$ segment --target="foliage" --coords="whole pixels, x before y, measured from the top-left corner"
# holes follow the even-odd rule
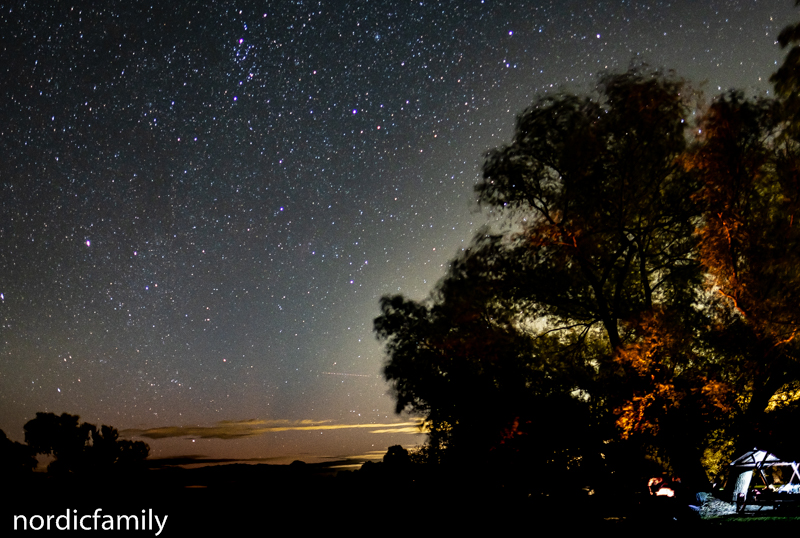
[[[745,100],[740,93],[732,92],[717,99],[705,116],[703,140],[690,160],[703,180],[703,187],[695,197],[704,209],[703,224],[698,231],[700,256],[708,275],[707,287],[717,295],[713,306],[716,340],[725,343],[716,347],[731,359],[731,381],[745,398],[740,399],[739,412],[744,418],[740,430],[755,430],[771,399],[782,386],[800,378],[797,335],[800,328],[800,312],[796,300],[800,290],[800,231],[795,221],[800,209],[800,148],[786,133],[781,103],[767,100]],[[752,445],[749,439],[743,445]]]
[[[410,456],[407,450],[400,445],[394,445],[388,448],[387,452],[383,457],[383,463],[388,466],[399,468],[407,467],[411,462]]]
[[[422,414],[430,423],[429,457],[440,458],[442,451],[466,451],[471,455],[524,450],[555,462],[554,454],[568,454],[557,464],[566,469],[613,434],[614,410],[621,409],[618,423],[631,431],[646,431],[644,410],[653,408],[659,390],[659,404],[664,412],[689,393],[704,402],[710,395],[699,388],[711,381],[706,372],[693,371],[680,378],[680,386],[638,383],[640,395],[626,400],[624,386],[629,394],[645,374],[631,361],[640,339],[656,338],[655,324],[644,323],[658,313],[670,311],[670,324],[691,326],[698,316],[691,306],[697,300],[696,285],[703,280],[699,265],[692,255],[699,213],[691,195],[698,189],[696,175],[680,163],[687,146],[686,123],[690,113],[681,96],[683,84],[676,79],[637,71],[601,78],[597,100],[572,95],[542,98],[520,116],[512,143],[488,153],[483,179],[476,187],[480,200],[503,216],[495,230],[482,230],[470,249],[454,261],[429,301],[420,303],[399,296],[382,298],[382,315],[374,323],[378,337],[385,341],[388,359],[384,374],[392,384],[399,409]],[[672,371],[697,359],[686,346],[687,338],[671,342]],[[705,407],[707,417],[724,408],[722,395]],[[665,422],[650,410],[647,420]]]
[[[779,97],[783,110],[783,116],[789,120],[786,126],[787,133],[795,139],[800,133],[800,125],[797,120],[800,116],[800,22],[786,27],[778,35],[778,42],[782,48],[790,47],[783,63],[778,70],[771,76],[770,80],[774,85],[776,93]],[[796,1],[796,5],[800,5],[800,1]]]
[[[384,297],[374,329],[388,352],[384,372],[397,400],[397,410],[423,415],[431,434],[422,456],[439,463],[460,457],[515,460],[516,454],[566,471],[618,446],[620,455],[638,447],[685,477],[701,477],[700,461],[713,473],[736,447],[785,442],[781,431],[796,414],[800,381],[800,307],[800,228],[795,217],[800,205],[800,23],[781,32],[781,46],[793,45],[781,69],[773,77],[778,99],[747,99],[735,90],[719,97],[703,112],[691,109],[692,90],[673,76],[635,70],[600,78],[595,98],[565,94],[539,99],[519,116],[512,142],[487,153],[477,197],[496,217],[451,264],[446,275],[426,301],[413,301],[400,296]]]
[[[38,462],[33,451],[27,446],[17,442],[12,442],[6,435],[4,431],[0,430],[0,465],[4,474],[9,475],[27,473],[33,471],[36,467]]]
[[[676,431],[694,426],[705,430],[705,423],[732,412],[733,401],[729,385],[698,367],[705,359],[695,353],[695,346],[691,345],[692,334],[679,324],[670,324],[665,315],[655,313],[641,320],[639,331],[643,336],[619,350],[616,360],[645,382],[643,387],[638,387],[634,390],[632,398],[616,410],[618,427],[622,438],[626,439],[637,433],[648,433],[655,436],[668,424]]]
[[[681,168],[678,158],[686,147],[685,128],[689,112],[681,97],[682,83],[657,75],[649,76],[633,71],[620,75],[603,77],[600,82],[601,102],[569,96],[543,99],[520,115],[513,143],[490,152],[484,166],[484,180],[476,186],[480,201],[493,207],[514,210],[522,233],[517,236],[513,250],[524,258],[527,285],[522,291],[540,306],[541,315],[589,327],[601,324],[610,351],[622,345],[624,338],[618,320],[635,320],[641,312],[651,310],[654,304],[685,303],[692,300],[689,283],[697,277],[697,268],[690,256],[697,213],[689,198],[696,188],[693,177]]]
[[[39,412],[35,418],[24,425],[26,443],[34,453],[52,455],[56,458],[48,467],[48,471],[56,473],[121,470],[136,468],[142,464],[149,454],[149,447],[145,442],[137,441],[121,440],[116,429],[103,424],[99,429],[91,423],[79,423],[80,416],[65,413],[60,416],[50,413]]]

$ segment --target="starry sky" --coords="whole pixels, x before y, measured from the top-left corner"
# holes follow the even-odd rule
[[[397,416],[380,373],[384,357],[371,329],[381,295],[395,293],[423,299],[455,255],[490,216],[478,209],[472,190],[485,152],[511,139],[515,116],[537,97],[561,90],[587,92],[601,73],[643,64],[674,70],[710,97],[734,86],[755,95],[769,93],[768,79],[784,57],[775,39],[782,28],[800,18],[792,0],[658,1],[340,0],[164,2],[51,0],[0,2],[0,427],[14,440],[23,441],[23,425],[39,411],[79,414],[84,421],[114,425],[130,438],[149,442],[152,457],[187,456],[284,463],[383,454],[390,445],[414,446],[424,441],[411,417]]]

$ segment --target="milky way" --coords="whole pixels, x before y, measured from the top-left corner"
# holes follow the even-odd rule
[[[17,2],[0,4],[0,420],[0,427],[14,440],[23,440],[22,425],[39,411],[68,412],[139,435],[156,428],[177,433],[164,439],[146,436],[154,455],[195,454],[256,458],[333,457],[423,442],[397,415],[380,374],[383,355],[371,331],[380,296],[397,292],[422,299],[486,217],[475,205],[472,191],[484,153],[510,138],[515,116],[537,96],[560,90],[588,91],[600,73],[643,64],[675,70],[710,97],[733,86],[761,94],[784,54],[774,42],[781,28],[800,17],[790,1],[595,1],[511,2],[465,0],[454,2],[405,1],[185,2]],[[191,433],[224,430],[227,423],[253,435],[194,439]],[[298,426],[295,431],[252,427],[260,423]]]

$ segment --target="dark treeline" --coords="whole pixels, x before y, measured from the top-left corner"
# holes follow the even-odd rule
[[[509,514],[544,515],[555,503],[547,505],[510,495],[498,484],[487,484],[473,468],[450,470],[413,464],[406,449],[395,445],[388,450],[382,461],[365,463],[353,470],[354,461],[307,464],[298,460],[289,465],[243,464],[209,465],[191,468],[151,461],[150,468],[131,473],[62,472],[30,473],[4,484],[16,494],[1,509],[3,525],[8,528],[13,515],[72,514],[94,514],[99,508],[101,515],[140,514],[151,510],[161,518],[168,516],[165,531],[174,534],[199,533],[204,536],[218,533],[263,534],[269,528],[292,528],[301,531],[329,531],[334,526],[360,530],[373,529],[392,535],[420,529],[458,531],[496,528],[497,522]]]
[[[738,450],[758,446],[793,457],[792,425],[800,407],[800,258],[800,46],[800,24],[784,29],[778,41],[790,50],[783,65],[772,77],[776,97],[751,98],[733,89],[707,103],[689,84],[673,75],[641,68],[600,77],[594,96],[563,94],[538,99],[519,116],[512,142],[488,152],[476,191],[479,202],[495,217],[454,260],[427,300],[415,301],[399,295],[383,297],[375,329],[388,354],[384,372],[396,398],[397,409],[424,417],[429,441],[416,458],[427,463],[479,466],[522,488],[551,488],[556,484],[600,489],[630,473],[631,481],[664,471],[705,490]]]
[[[111,426],[103,425],[99,428],[93,424],[79,422],[81,417],[64,413],[59,416],[52,413],[40,413],[24,425],[25,444],[10,441],[0,429],[0,463],[7,472],[14,474],[22,474],[34,471],[38,463],[36,455],[51,455],[55,458],[48,466],[48,472],[52,474],[87,473],[141,470],[149,453],[149,447],[145,442],[120,439],[118,431]]]

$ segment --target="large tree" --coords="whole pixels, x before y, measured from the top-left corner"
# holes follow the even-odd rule
[[[710,422],[727,412],[729,392],[715,365],[705,360],[698,328],[708,324],[705,311],[696,307],[702,300],[703,268],[697,256],[695,231],[703,214],[695,202],[700,186],[697,171],[685,165],[691,115],[683,83],[673,77],[635,71],[601,78],[596,98],[567,95],[543,98],[520,115],[512,142],[488,153],[477,192],[480,200],[498,215],[497,225],[480,233],[469,250],[453,262],[448,273],[428,301],[419,303],[399,297],[384,298],[375,329],[387,348],[386,376],[395,390],[398,408],[423,414],[432,426],[431,449],[455,444],[491,452],[515,439],[527,441],[526,451],[538,447],[549,462],[555,453],[588,455],[579,439],[614,438],[608,427],[615,422],[623,437],[660,435],[660,445],[678,466],[696,460]]]
[[[794,137],[786,101],[747,100],[735,92],[717,99],[705,116],[703,139],[689,161],[702,177],[703,187],[696,197],[704,210],[703,222],[698,231],[701,259],[708,272],[708,287],[715,295],[714,311],[716,350],[724,355],[731,369],[731,381],[737,385],[739,419],[735,432],[742,448],[764,440],[769,409],[792,404],[800,377],[800,308],[796,302],[800,292],[800,150]]]
[[[774,77],[776,99],[748,99],[736,91],[718,97],[704,112],[690,106],[688,89],[676,78],[634,70],[601,78],[595,98],[564,94],[540,99],[520,115],[512,142],[488,153],[476,193],[497,218],[454,263],[427,301],[417,302],[400,297],[385,297],[375,327],[388,352],[385,374],[396,393],[398,409],[423,414],[432,428],[428,450],[433,457],[467,444],[479,453],[510,446],[531,450],[531,439],[539,440],[540,455],[589,453],[558,426],[568,421],[598,438],[626,440],[628,446],[643,445],[680,472],[694,474],[704,448],[707,461],[721,461],[737,445],[786,445],[784,431],[800,411],[800,233],[797,220],[800,197],[800,24],[785,28],[778,40],[790,53]],[[533,424],[544,414],[554,418],[546,429],[566,439],[562,447]]]

